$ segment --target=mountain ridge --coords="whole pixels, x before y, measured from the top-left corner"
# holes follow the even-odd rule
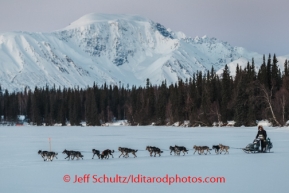
[[[250,52],[241,47],[233,47],[229,43],[205,36],[192,38],[188,37],[183,32],[175,32],[156,22],[140,16],[132,15],[89,14],[84,16],[62,29],[47,33],[20,32],[0,33],[0,68],[4,70],[0,71],[0,83],[2,88],[12,91],[22,90],[26,87],[32,89],[36,86],[77,87],[83,87],[92,86],[95,81],[98,85],[105,84],[120,85],[131,85],[144,86],[148,77],[152,84],[159,84],[166,79],[168,84],[177,82],[179,78],[184,80],[190,78],[195,72],[209,70],[213,67],[219,72],[226,64],[230,65],[241,58],[250,62],[253,57],[257,68],[262,60],[262,55],[255,52]]]

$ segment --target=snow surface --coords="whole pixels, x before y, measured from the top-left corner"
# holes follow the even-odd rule
[[[160,24],[143,17],[134,15],[112,14],[88,14],[73,22],[69,26],[51,33],[14,32],[0,33],[0,83],[1,87],[10,91],[22,90],[26,87],[30,88],[50,86],[62,87],[83,87],[92,86],[94,82],[99,85],[106,83],[110,85],[121,85],[125,87],[129,85],[144,86],[148,77],[152,84],[161,84],[165,79],[168,84],[175,83],[180,78],[184,80],[192,77],[194,72],[211,70],[212,66],[217,70],[221,69],[227,64],[231,65],[230,70],[234,73],[236,63],[242,66],[255,57],[256,68],[262,63],[262,55],[248,51],[241,47],[234,47],[227,43],[214,38],[210,38],[206,36],[193,38],[187,37],[184,33],[171,31]],[[282,61],[289,57],[284,55]]]
[[[67,192],[146,192],[194,192],[251,193],[255,192],[270,193],[274,192],[283,193],[288,192],[289,185],[288,178],[289,166],[288,162],[289,154],[289,131],[288,127],[280,128],[264,127],[272,141],[274,153],[260,154],[246,154],[241,150],[235,148],[241,148],[252,142],[257,132],[257,127],[248,127],[236,128],[232,127],[194,128],[142,126],[136,127],[121,126],[115,127],[25,127],[0,127],[0,182],[1,192],[17,193],[22,192],[36,193]],[[89,183],[76,184],[72,182],[66,183],[62,180],[64,175],[70,175],[73,182],[75,174],[84,177],[84,174],[113,176],[118,175],[127,176],[131,174],[137,175],[158,176],[172,175],[205,177],[210,176],[216,177],[221,176],[226,178],[226,183],[220,184],[156,184],[93,184],[91,178]],[[231,146],[230,155],[217,155],[213,153],[208,155],[193,155],[192,145],[203,145],[212,146],[220,143]],[[38,150],[49,150],[48,137],[52,139],[52,150],[59,153],[58,158],[50,162],[46,162],[37,154]],[[108,148],[116,151],[114,158],[106,160],[92,159],[91,149],[103,150]],[[61,152],[65,149],[82,151],[85,160],[67,161]],[[138,149],[137,158],[117,158],[121,154],[116,150],[120,146]],[[182,156],[169,155],[168,149],[170,145],[181,145],[190,149],[188,155]],[[144,149],[148,145],[160,147],[164,152],[161,157],[149,157],[149,153]]]

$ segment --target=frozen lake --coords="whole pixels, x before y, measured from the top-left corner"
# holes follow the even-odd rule
[[[191,128],[142,126],[136,127],[25,127],[0,127],[0,182],[1,192],[13,193],[24,192],[30,193],[73,192],[175,192],[215,192],[230,193],[243,192],[282,193],[288,192],[289,186],[288,180],[289,172],[289,128],[265,128],[268,136],[273,142],[273,153],[261,154],[246,154],[238,148],[243,148],[255,138],[257,131],[257,127],[241,128],[228,127],[218,128]],[[167,175],[173,178],[177,175],[181,177],[199,177],[203,179],[207,177],[225,177],[225,183],[174,183],[170,185],[166,183],[94,183],[93,176],[98,177],[105,175],[109,177],[121,176],[128,177],[132,175],[137,176],[138,174],[148,177],[158,177],[162,178]],[[216,155],[212,150],[210,155],[193,154],[192,146],[197,145],[206,145],[211,147],[220,143],[227,145],[231,147],[229,155]],[[53,162],[44,162],[41,156],[37,154],[38,150],[49,150],[48,138],[51,138],[53,151],[58,152],[58,159],[54,159]],[[107,149],[115,150],[114,158],[106,160],[92,159],[92,149],[102,150]],[[62,154],[63,149],[81,151],[84,156],[84,160],[65,160],[66,155]],[[189,149],[189,153],[184,156],[174,156],[169,153],[169,146],[175,145],[184,146]],[[119,158],[118,147],[126,147],[138,150],[136,159],[132,155],[128,158]],[[158,147],[164,151],[161,157],[151,157],[145,149],[148,145]],[[83,178],[81,183],[73,183],[76,175]],[[70,182],[64,182],[63,177],[68,174],[71,178]],[[88,182],[84,183],[84,175],[89,175]]]

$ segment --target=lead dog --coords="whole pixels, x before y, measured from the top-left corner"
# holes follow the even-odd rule
[[[40,150],[38,152],[39,156],[40,154],[41,156],[44,160],[45,162],[47,158],[46,159],[48,151],[44,151]]]
[[[55,156],[57,160],[58,158],[57,157],[58,153],[46,151],[42,151],[40,150],[39,149],[38,154],[42,155],[41,156],[44,160],[45,161],[50,161],[48,160],[52,161],[53,161],[53,160]]]

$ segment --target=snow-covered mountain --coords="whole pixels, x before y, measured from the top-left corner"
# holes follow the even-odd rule
[[[65,28],[51,33],[10,32],[0,34],[0,81],[1,87],[10,90],[21,90],[25,87],[34,88],[35,86],[42,87],[46,85],[50,86],[73,87],[77,86],[82,87],[91,86],[95,81],[98,85],[105,83],[119,85],[144,85],[148,77],[153,84],[160,84],[164,79],[169,83],[175,83],[179,78],[184,79],[189,78],[197,71],[211,70],[212,66],[217,70],[222,69],[225,64],[232,63],[236,61],[247,61],[255,58],[256,66],[263,56],[254,52],[250,52],[241,47],[233,47],[226,42],[219,41],[215,38],[201,37],[190,38],[181,32],[174,32],[160,24],[139,16],[127,15],[89,14],[82,17]]]

